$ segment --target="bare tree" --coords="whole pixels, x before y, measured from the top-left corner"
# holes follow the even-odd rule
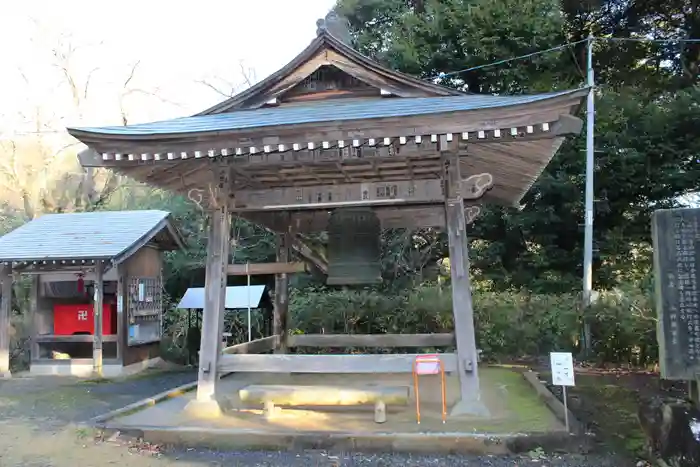
[[[242,80],[238,82],[234,82],[219,76],[216,77],[197,80],[197,83],[204,85],[222,97],[227,99],[247,88],[253,86],[257,81],[255,69],[246,66],[242,60],[238,62],[239,70]]]
[[[79,166],[75,151],[76,144],[69,144],[57,149],[38,134],[0,142],[0,184],[5,212],[19,213],[26,220],[30,220],[44,213],[92,210],[104,204],[109,197],[119,185],[119,177],[112,172],[104,171],[89,174]]]
[[[52,37],[42,36],[40,42],[48,48],[47,53],[46,73],[55,78],[56,93],[64,93],[66,99],[57,101],[71,104],[57,108],[44,103],[28,103],[27,109],[22,109],[22,114],[33,122],[34,130],[25,133],[11,134],[4,139],[0,139],[0,220],[17,215],[27,221],[43,213],[93,210],[102,206],[117,189],[124,179],[111,171],[81,168],[76,157],[80,146],[64,130],[63,125],[66,118],[82,121],[88,112],[90,100],[98,97],[94,92],[94,81],[101,70],[100,66],[81,67],[80,58],[81,47],[74,44],[69,36],[60,34]],[[135,94],[157,95],[157,93],[138,87],[136,77],[140,62],[131,64],[113,102],[117,103],[116,114],[125,126],[129,121],[126,100],[128,96]],[[28,95],[32,96],[34,82],[31,74],[20,69],[20,73],[27,87]]]

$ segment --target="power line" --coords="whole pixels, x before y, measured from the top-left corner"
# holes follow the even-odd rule
[[[659,39],[637,38],[621,38],[611,37],[607,38],[604,37],[600,38],[596,38],[593,40],[604,40],[614,42],[631,42],[654,43],[700,43],[700,39],[691,38],[687,39]]]
[[[452,76],[453,75],[493,66],[502,64],[517,60],[528,58],[574,46],[580,43],[586,42],[589,39],[583,39],[575,42],[564,44],[544,50],[534,52],[524,55],[510,58],[490,63],[472,67],[447,73],[442,73],[427,80]]]
[[[440,78],[444,78],[468,72],[491,67],[515,61],[529,58],[564,49],[569,49],[572,47],[590,40],[594,41],[625,42],[652,43],[681,44],[684,43],[700,43],[700,38],[674,39],[629,38],[615,37],[594,37],[592,38],[587,38],[522,55],[467,68],[445,73],[441,73],[435,76],[424,79],[431,81]],[[11,137],[50,134],[67,134],[66,130],[48,130],[8,132],[0,132],[0,139]],[[583,74],[577,60],[573,57],[576,61],[577,68],[581,74]]]
[[[596,37],[588,38],[573,42],[559,45],[548,49],[537,51],[523,55],[496,61],[485,64],[463,69],[445,73],[441,73],[425,80],[431,80],[453,76],[459,74],[495,66],[511,62],[517,60],[521,60],[548,53],[572,47],[590,40],[595,41],[625,42],[656,43],[671,43],[675,44],[688,43],[700,43],[700,39],[693,38],[685,39],[659,39],[637,38]]]

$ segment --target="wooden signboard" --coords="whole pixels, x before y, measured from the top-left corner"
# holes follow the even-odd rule
[[[692,381],[700,378],[700,301],[697,294],[700,289],[698,282],[700,226],[700,209],[673,209],[655,211],[652,220],[652,230],[654,253],[654,269],[656,289],[656,305],[658,317],[658,338],[660,353],[661,377],[667,379]]]

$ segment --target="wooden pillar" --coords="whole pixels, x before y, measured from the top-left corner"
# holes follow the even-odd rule
[[[116,268],[118,280],[117,281],[116,297],[117,319],[117,340],[116,345],[117,359],[123,366],[125,362],[125,351],[128,345],[128,324],[126,305],[126,290],[128,278],[126,274],[126,267],[122,264],[118,264]]]
[[[95,266],[94,291],[93,303],[94,307],[93,315],[94,313],[93,356],[93,372],[95,377],[99,378],[103,377],[103,313],[104,285],[103,276],[104,266],[101,261],[96,261]]]
[[[273,318],[273,335],[280,335],[279,345],[275,352],[282,354],[287,352],[288,328],[288,299],[289,279],[287,273],[275,274],[275,288]],[[278,234],[277,239],[277,262],[284,263],[289,262],[290,258],[291,240],[291,233],[286,233]]]
[[[37,337],[40,332],[42,320],[39,314],[40,288],[41,290],[40,275],[32,275],[31,279],[29,300],[30,304],[31,335],[30,346],[30,362],[39,357],[39,346],[37,341]]]
[[[217,369],[222,347],[222,336],[227,278],[227,272],[230,238],[231,215],[228,207],[224,201],[221,206],[211,211],[209,217],[205,286],[205,298],[202,316],[202,323],[197,392],[195,400],[188,404],[187,410],[194,415],[200,417],[215,417],[221,414],[218,396],[218,385],[219,375]]]
[[[466,229],[467,225],[464,208],[463,197],[460,191],[461,179],[457,141],[448,142],[445,136],[441,136],[439,149],[445,166],[445,215],[449,244],[451,283],[455,338],[457,350],[457,368],[460,384],[460,401],[452,408],[452,415],[470,414],[488,417],[488,411],[481,399],[478,371],[474,319],[469,271],[468,244]]]
[[[13,282],[13,278],[10,265],[1,266],[0,273],[1,288],[0,309],[0,379],[11,377],[10,368],[10,322],[12,302]]]

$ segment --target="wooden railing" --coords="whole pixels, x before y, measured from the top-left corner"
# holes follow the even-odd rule
[[[394,348],[409,347],[413,348],[453,346],[455,342],[454,333],[442,333],[438,334],[311,334],[289,335],[288,340],[288,347],[375,347]]]
[[[416,354],[350,354],[328,355],[308,355],[286,354],[262,355],[258,354],[234,355],[227,354],[221,356],[218,369],[220,373],[239,372],[304,373],[403,373],[411,373]],[[457,371],[457,356],[453,353],[440,354],[447,373]]]
[[[274,335],[267,337],[258,339],[248,342],[237,344],[226,348],[221,351],[225,354],[255,354],[273,350],[279,347],[280,336]]]
[[[218,371],[222,373],[243,372],[332,373],[410,373],[417,354],[344,354],[322,355],[278,354],[261,354],[280,347],[280,336],[274,335],[225,348],[219,362]],[[346,347],[407,348],[451,347],[455,345],[454,333],[430,334],[313,334],[291,335],[286,339],[288,347],[341,348]],[[453,353],[440,354],[447,372],[457,371],[457,356]]]

